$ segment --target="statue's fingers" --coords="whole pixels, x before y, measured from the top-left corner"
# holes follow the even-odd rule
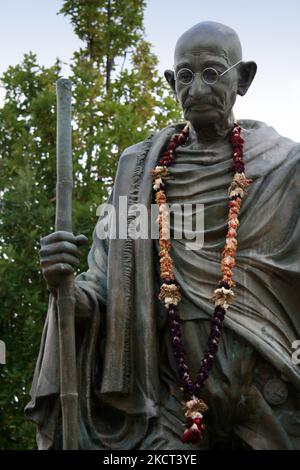
[[[41,257],[40,263],[42,267],[44,267],[55,264],[62,263],[70,264],[72,266],[77,266],[80,262],[78,258],[70,254],[66,253],[55,253],[57,254],[46,256],[48,257],[42,258]]]
[[[44,258],[58,253],[68,253],[76,256],[80,256],[82,254],[81,253],[76,244],[67,242],[68,241],[60,241],[62,242],[53,243],[45,245],[43,245],[39,251],[40,257],[40,258]]]
[[[81,234],[75,237],[76,243],[76,244],[80,246],[81,245],[87,245],[88,243],[88,239],[85,235]]]
[[[68,264],[64,263],[60,263],[46,267],[43,271],[45,277],[51,277],[60,274],[70,274],[74,273],[74,270],[72,266]]]
[[[51,233],[46,236],[41,238],[40,242],[42,246],[45,245],[62,241],[67,241],[71,243],[75,243],[75,237],[73,233],[65,231],[58,231]]]

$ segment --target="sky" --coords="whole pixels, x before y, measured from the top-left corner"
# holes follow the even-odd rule
[[[236,30],[242,42],[244,60],[254,60],[258,66],[258,71],[254,81],[246,96],[238,98],[234,109],[237,119],[247,118],[263,121],[276,128],[278,132],[300,143],[300,4],[299,0],[272,1],[268,0],[212,0],[208,2],[199,0],[148,0],[145,15],[145,25],[146,39],[152,43],[153,49],[159,60],[159,70],[162,75],[165,68],[172,68],[174,46],[178,38],[184,31],[200,21],[213,20],[226,24]],[[80,47],[80,42],[76,37],[67,18],[57,14],[62,4],[62,0],[0,0],[1,13],[0,20],[0,43],[2,47],[0,65],[0,75],[4,72],[9,65],[15,65],[21,61],[24,53],[32,51],[37,54],[39,63],[49,67],[58,56],[64,63],[69,63],[73,51]]]

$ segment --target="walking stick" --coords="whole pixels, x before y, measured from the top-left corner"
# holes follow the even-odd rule
[[[60,361],[60,395],[62,414],[63,436],[63,450],[78,450],[78,413],[78,404],[75,339],[75,309],[74,274],[64,276],[59,286],[57,299],[58,313]],[[56,81],[57,101],[57,176],[56,199],[57,199],[55,229],[72,232],[72,190],[73,184],[72,167],[71,116],[71,96],[72,86],[71,81],[62,78]]]

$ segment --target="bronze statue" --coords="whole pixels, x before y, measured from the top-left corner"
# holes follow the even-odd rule
[[[245,172],[251,183],[240,209],[234,275],[235,300],[226,313],[217,354],[200,396],[209,407],[204,417],[206,428],[201,441],[181,442],[185,419],[182,407],[184,392],[181,387],[165,309],[158,298],[161,284],[160,241],[149,238],[103,238],[99,235],[110,225],[109,211],[101,215],[94,231],[93,243],[88,257],[89,270],[75,279],[76,351],[79,399],[80,449],[300,449],[300,367],[292,359],[294,341],[300,340],[300,196],[300,145],[280,136],[274,129],[261,122],[243,120],[238,122],[244,145]],[[245,95],[256,73],[256,63],[243,61],[239,38],[231,28],[214,22],[202,22],[185,32],[176,43],[174,71],[166,70],[165,76],[182,108],[185,121],[168,127],[126,150],[121,157],[110,202],[118,215],[120,196],[127,196],[128,205],[141,204],[149,208],[154,199],[151,176],[175,134],[184,136],[177,141],[175,162],[169,168],[170,178],[159,187],[165,188],[168,203],[204,203],[205,218],[204,245],[200,250],[186,250],[186,239],[170,239],[175,278],[182,294],[178,309],[190,373],[194,381],[210,337],[213,308],[211,297],[220,277],[220,261],[227,231],[228,189],[232,187],[230,135],[235,128],[232,109],[238,94]],[[41,266],[50,291],[49,308],[31,392],[32,398],[26,409],[27,416],[38,424],[37,440],[39,449],[57,449],[62,448],[58,343],[57,289],[61,281],[79,262],[81,244],[88,243],[84,236],[58,230],[41,240]],[[222,274],[230,281],[230,269],[225,266]],[[237,156],[236,167],[242,172],[243,161]],[[188,120],[190,133],[183,133]],[[220,289],[230,290],[226,282]],[[237,193],[231,207],[236,207]]]

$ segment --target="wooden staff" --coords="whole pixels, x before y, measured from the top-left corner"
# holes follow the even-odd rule
[[[78,418],[78,404],[75,336],[75,307],[74,274],[64,276],[59,286],[57,299],[58,313],[60,359],[60,396],[62,412],[63,436],[63,450],[78,450],[79,425]],[[57,103],[57,160],[56,213],[55,230],[72,232],[72,190],[73,186],[72,163],[72,148],[71,109],[71,99],[72,85],[70,80],[62,78],[56,81]]]

